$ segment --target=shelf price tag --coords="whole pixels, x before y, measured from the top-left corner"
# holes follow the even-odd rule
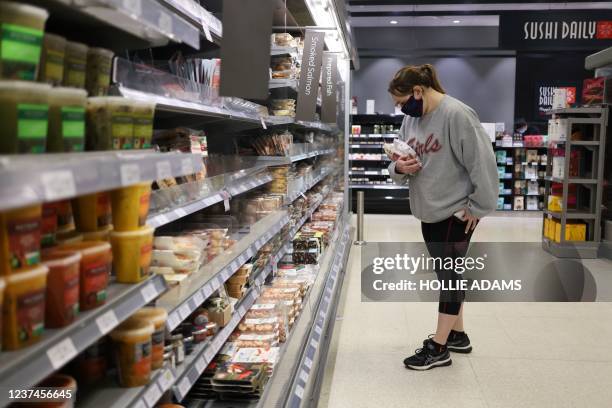
[[[170,162],[166,161],[161,161],[157,163],[156,164],[157,179],[159,180],[172,178],[172,174]]]
[[[303,398],[304,390],[304,388],[299,385],[296,386],[295,395],[301,400]]]
[[[210,285],[206,285],[203,289],[204,298],[208,298],[212,293],[213,291],[211,286]]]
[[[183,208],[177,208],[175,211],[176,214],[180,217],[184,217],[188,214],[187,213]]]
[[[132,163],[127,164],[120,165],[120,169],[121,185],[124,186],[128,186],[136,184],[140,181],[140,168],[138,164]]]
[[[114,310],[110,310],[105,313],[96,319],[96,323],[100,332],[102,336],[106,334],[119,324],[116,316]]]
[[[308,357],[306,357],[304,361],[304,365],[310,370],[312,367],[312,363],[313,363],[311,359]]]
[[[303,368],[300,372],[299,378],[305,383],[309,382],[308,381],[308,374]]]
[[[197,291],[193,297],[194,301],[197,306],[201,305],[204,301],[202,291]]]
[[[136,16],[140,16],[142,12],[142,7],[141,0],[123,0],[122,4],[124,9],[132,14]]]
[[[246,309],[244,304],[243,304],[239,307],[238,314],[239,312],[239,316],[244,316],[246,311],[245,309]]]
[[[183,320],[187,319],[191,313],[190,309],[187,303],[184,303],[179,309],[179,317]]]
[[[160,398],[162,394],[162,393],[157,384],[158,383],[154,383],[150,384],[145,394],[144,395],[144,399],[149,407],[154,407]]]
[[[184,397],[189,391],[191,387],[191,385],[190,381],[188,377],[186,377],[182,379],[178,385],[178,390],[181,396]]]
[[[159,15],[158,22],[158,26],[161,31],[166,34],[171,35],[173,34],[173,23],[172,18],[169,14],[162,12]]]
[[[148,283],[148,284],[144,286],[141,290],[141,295],[143,296],[145,303],[149,303],[150,302],[157,297],[157,291],[152,283]]]
[[[57,370],[77,355],[77,351],[71,338],[67,338],[53,346],[47,350],[47,355],[49,359],[54,370]]]
[[[174,313],[169,316],[167,325],[171,328],[171,330],[178,326],[180,323],[181,322],[179,317],[178,317],[176,313]]]
[[[132,408],[147,408],[145,404],[142,400],[138,400],[133,406],[132,404]]]
[[[214,354],[213,350],[209,347],[207,347],[205,352],[204,354],[204,358],[209,362],[214,358]]]
[[[68,170],[57,170],[59,171],[46,172],[41,175],[41,181],[44,189],[45,199],[51,201],[76,195],[76,189],[74,177],[72,171]]]
[[[202,28],[204,32],[204,35],[207,41],[212,42],[213,42],[212,36],[211,36],[209,19],[208,12],[204,9],[202,7],[201,12],[201,22]]]
[[[162,375],[160,377],[158,382],[162,392],[164,392],[170,388],[174,382],[175,378],[173,373],[170,369],[166,369]]]
[[[201,357],[197,359],[195,363],[195,367],[198,372],[198,373],[202,373],[205,370],[206,366],[206,361],[204,360],[205,359]]]

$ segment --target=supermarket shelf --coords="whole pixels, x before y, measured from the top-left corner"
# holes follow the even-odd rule
[[[567,180],[569,184],[597,184],[597,179],[575,178],[571,178]],[[565,181],[561,178],[547,176],[544,180],[558,183],[562,183]]]
[[[108,298],[105,304],[91,311],[82,312],[74,323],[62,329],[50,329],[46,331],[42,340],[34,345],[18,351],[3,351],[0,355],[0,375],[3,387],[7,389],[27,389],[62,367],[73,358],[134,313],[166,291],[167,287],[163,277],[156,275],[139,284],[111,284],[108,288]],[[8,393],[0,393],[0,407],[8,404]]]
[[[273,180],[272,175],[267,171],[258,174],[254,176],[238,180],[229,186],[226,190],[231,196],[236,196],[248,191],[255,189]]]
[[[285,202],[286,204],[291,203],[297,199],[301,195],[305,193],[322,180],[326,177],[339,170],[339,168],[327,167],[322,169],[320,173],[304,183],[296,189],[288,192]]]
[[[289,334],[287,341],[283,346],[279,360],[260,400],[251,404],[250,407],[264,408],[274,406],[282,406],[299,407],[308,400],[308,390],[317,376],[317,370],[320,364],[324,364],[323,358],[326,350],[329,330],[335,304],[338,300],[338,290],[341,286],[341,275],[350,247],[348,227],[341,218],[332,239],[333,244],[328,248],[321,262],[321,268],[314,284],[304,302],[302,313]],[[213,406],[229,407],[222,403]]]
[[[388,172],[375,171],[365,170],[349,170],[349,175],[362,175],[385,176],[389,176]]]
[[[495,145],[494,148],[497,149],[547,149],[547,146],[503,146]]]
[[[501,178],[500,176],[499,180],[504,180],[511,181],[516,180],[535,181],[543,181],[546,179],[544,178],[539,177],[531,178],[523,178],[507,177]]]
[[[569,210],[567,212],[566,219],[595,219],[596,215],[592,213],[586,212],[582,212]],[[544,214],[558,219],[562,219],[562,213],[554,211],[547,210],[543,210]]]
[[[548,114],[601,114],[609,108],[605,107],[577,107],[575,108],[568,108],[551,110]]]
[[[585,62],[585,69],[592,70],[612,64],[612,46],[603,50],[590,55],[586,57]]]
[[[544,195],[542,194],[516,194],[513,193],[509,194],[497,194],[501,197],[505,197],[520,196],[525,196],[530,197],[535,196],[544,197]]]
[[[326,148],[320,149],[315,148],[311,151],[308,151],[301,153],[288,156],[257,156],[257,159],[266,163],[266,165],[279,165],[290,164],[294,162],[318,156],[331,154],[336,152],[336,150],[332,148],[324,149]]]
[[[352,148],[363,149],[378,148],[382,148],[384,144],[380,143],[373,143],[371,144],[350,144],[349,147]]]
[[[354,189],[373,189],[394,190],[408,190],[409,188],[408,186],[396,185],[392,184],[388,185],[379,185],[355,184],[351,184],[350,183],[349,188]]]
[[[570,141],[570,144],[573,146],[599,146],[601,142],[597,141]],[[560,143],[562,142],[558,142],[556,143]]]
[[[274,46],[274,44],[271,48],[271,56],[293,55],[299,54],[298,53],[298,48],[296,47],[286,47]]]
[[[191,174],[200,171],[203,165],[201,155],[177,153],[157,153],[149,150],[135,151],[126,151],[89,152],[66,154],[0,156],[0,194],[1,198],[0,211],[42,202],[53,201],[90,193],[109,190],[142,182]]]
[[[389,163],[392,161],[387,157],[385,157],[379,160],[371,159],[361,159],[349,158],[349,161],[354,162],[363,162],[382,163]]]
[[[222,33],[222,25],[221,21],[208,11],[192,0],[162,0],[162,2],[172,7],[184,17],[197,27],[201,27],[204,31],[204,26],[208,29],[212,37],[214,36],[213,40],[220,40]]]
[[[352,138],[357,139],[380,139],[393,138],[397,138],[399,135],[395,133],[390,133],[392,134],[373,134],[353,135],[355,134],[349,136]]]
[[[121,32],[129,34],[141,41],[140,47],[152,47],[165,45],[170,42],[183,43],[196,49],[200,48],[200,28],[179,15],[173,10],[154,0],[99,0],[94,2],[90,1],[68,0],[37,0],[36,3],[50,10],[52,16],[62,22],[69,21],[81,28],[95,28],[99,30],[99,22]],[[110,38],[114,38],[111,31],[105,35]],[[114,48],[119,47],[115,43]]]
[[[289,88],[296,92],[297,92],[298,88],[298,81],[295,79],[270,79],[269,86],[270,89],[287,88]]]
[[[147,224],[156,228],[172,222],[203,209],[222,201],[228,196],[224,195],[225,191],[215,193],[211,194],[197,201],[181,206],[174,208],[169,211],[149,216],[147,220]]]
[[[599,248],[601,244],[600,242],[578,241],[567,241],[564,243],[559,243],[551,240],[545,237],[542,237],[542,248],[548,252],[559,258],[593,259],[598,257]]]
[[[172,289],[158,300],[158,305],[167,309],[169,314],[166,326],[169,332],[174,329],[204,302],[210,295],[221,287],[228,278],[232,275],[284,226],[289,222],[289,218],[285,210],[279,210],[269,215],[251,226],[249,233],[244,236],[232,247],[201,267],[199,271],[192,276],[191,281]]]

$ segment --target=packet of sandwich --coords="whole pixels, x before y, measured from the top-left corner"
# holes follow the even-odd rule
[[[382,146],[389,158],[393,161],[397,160],[397,156],[401,157],[406,156],[410,156],[416,158],[416,159],[420,165],[421,163],[420,159],[413,148],[404,141],[399,139],[394,139],[393,143],[386,143]]]

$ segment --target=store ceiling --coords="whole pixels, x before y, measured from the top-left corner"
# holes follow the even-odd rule
[[[510,13],[514,11],[545,10],[567,10],[612,9],[612,2],[583,2],[577,1],[569,2],[529,1],[506,1],[500,0],[492,1],[453,2],[438,0],[429,0],[421,1],[417,4],[412,1],[390,0],[348,0],[348,10],[352,27],[385,27],[402,26],[406,27],[443,26],[499,26],[499,14]]]

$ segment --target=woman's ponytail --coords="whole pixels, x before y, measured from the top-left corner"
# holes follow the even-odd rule
[[[445,92],[439,81],[435,68],[430,64],[425,64],[420,66],[406,66],[399,70],[394,76],[389,85],[388,91],[392,94],[398,96],[404,96],[412,93],[413,87],[418,85],[431,88],[441,93],[445,93]]]

